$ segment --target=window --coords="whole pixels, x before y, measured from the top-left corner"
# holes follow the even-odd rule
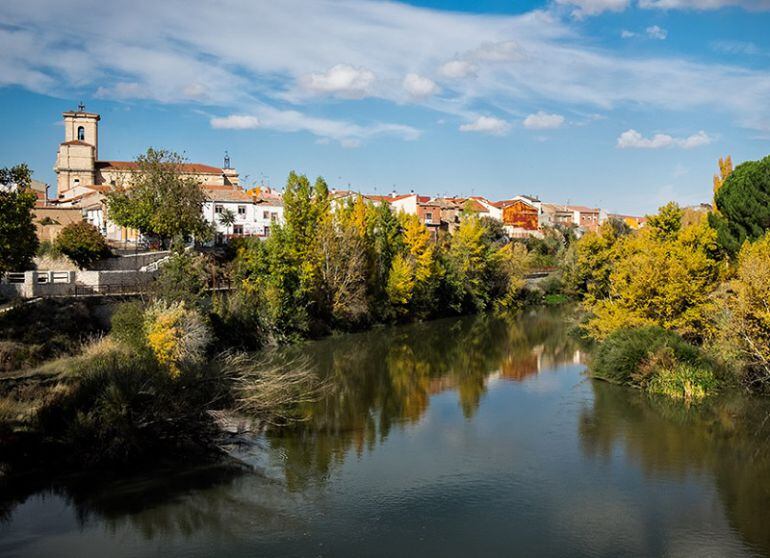
[[[233,228],[233,235],[243,235],[243,226],[241,225],[234,225]]]
[[[224,209],[225,208],[221,205],[217,204],[216,206],[215,204],[214,210],[216,214],[220,214],[223,213]]]
[[[237,209],[238,215],[242,217],[245,217],[246,213],[246,206],[243,206],[239,205]]]
[[[263,211],[263,218],[264,220],[268,220],[270,217],[270,212],[268,211]]]
[[[271,222],[276,222],[278,218],[278,214],[277,212],[273,212],[270,214],[270,218]]]
[[[269,226],[265,226],[264,229],[264,235],[265,237],[270,236],[270,228]]]
[[[77,137],[78,141],[85,141],[85,131],[83,126],[79,126],[77,130]]]
[[[79,186],[80,183],[80,179],[79,178],[75,178],[73,181],[73,187],[75,187]]]
[[[425,219],[426,223],[431,223],[432,221],[432,213],[430,212],[426,212],[425,215]]]

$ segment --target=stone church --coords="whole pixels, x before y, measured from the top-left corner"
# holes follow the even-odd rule
[[[99,114],[87,112],[82,102],[77,110],[63,112],[65,134],[64,141],[60,144],[54,169],[57,175],[57,197],[54,203],[60,207],[76,207],[81,209],[86,219],[102,231],[108,239],[118,242],[130,242],[137,239],[136,232],[110,224],[106,214],[104,194],[115,186],[130,187],[134,176],[140,171],[136,163],[131,161],[108,161],[99,159]],[[225,156],[223,168],[197,163],[186,163],[182,165],[182,173],[198,180],[204,189],[230,189],[240,191],[238,171],[230,167],[229,157]]]

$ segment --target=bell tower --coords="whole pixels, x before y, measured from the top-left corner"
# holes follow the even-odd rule
[[[56,164],[54,169],[57,174],[57,193],[59,197],[78,186],[89,186],[95,184],[96,180],[95,164],[98,156],[98,123],[100,119],[99,114],[86,112],[85,105],[81,102],[76,111],[67,111],[62,114],[64,122],[65,134],[64,142],[60,143]]]

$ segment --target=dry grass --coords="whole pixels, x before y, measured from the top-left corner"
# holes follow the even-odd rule
[[[274,355],[267,355],[255,360],[253,355],[242,353],[226,356],[225,363],[227,373],[233,383],[234,403],[234,411],[256,417],[265,422],[272,424],[284,424],[305,419],[300,407],[304,404],[316,401],[322,394],[328,384],[320,379],[316,371],[307,358],[301,358],[285,361]]]

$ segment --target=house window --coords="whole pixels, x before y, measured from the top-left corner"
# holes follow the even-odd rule
[[[79,178],[75,178],[73,181],[73,187],[75,187],[79,186],[80,183],[80,179]]]
[[[216,214],[220,214],[223,213],[224,209],[225,208],[221,205],[217,204],[216,206],[215,204],[214,210]]]
[[[234,225],[233,228],[233,235],[243,235],[243,226],[241,225]]]
[[[85,141],[85,131],[83,126],[79,126],[77,130],[77,137],[78,141]]]
[[[245,217],[246,213],[246,206],[243,206],[239,205],[237,209],[238,215],[242,217]]]
[[[268,220],[270,217],[270,212],[268,211],[263,211],[263,218],[264,220]]]
[[[264,235],[265,237],[270,236],[270,226],[265,226],[264,229]]]
[[[270,215],[270,218],[271,222],[276,222],[278,218],[278,214],[276,212],[272,212]]]
[[[432,221],[432,213],[430,212],[426,212],[425,215],[425,219],[426,223],[431,223]]]

